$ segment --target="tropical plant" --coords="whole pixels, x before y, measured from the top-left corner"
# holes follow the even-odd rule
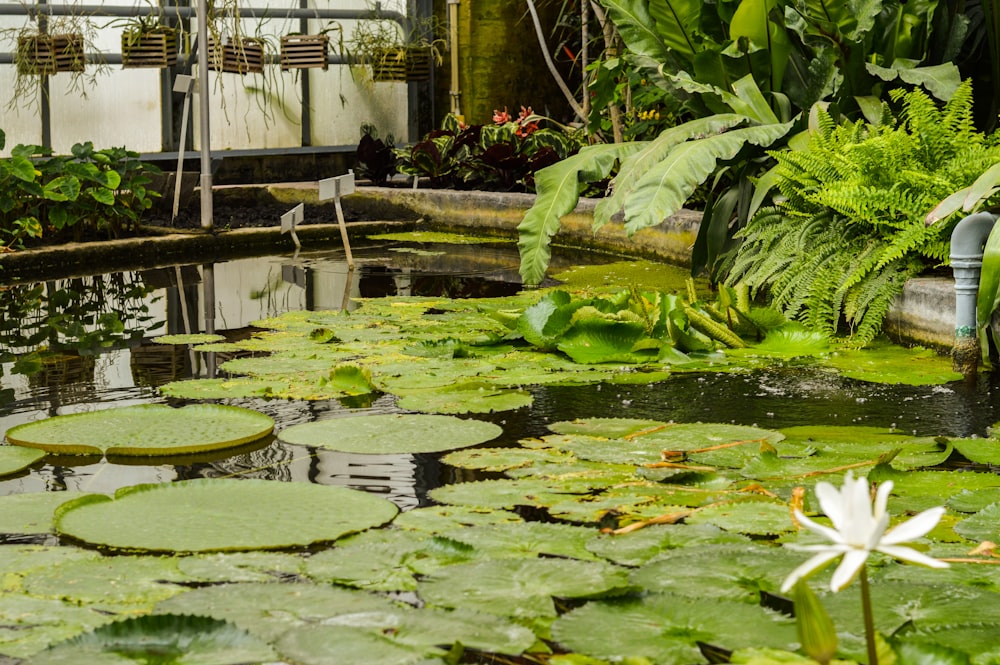
[[[374,185],[384,185],[388,179],[395,173],[398,159],[395,149],[395,138],[391,133],[386,136],[384,140],[378,136],[378,131],[373,125],[365,124],[361,128],[362,135],[357,148],[357,175],[362,178],[366,178]]]
[[[157,167],[139,161],[137,153],[121,148],[95,150],[91,142],[73,145],[69,156],[54,156],[51,149],[36,145],[16,145],[11,152],[11,156],[0,160],[0,234],[4,235],[3,246],[9,249],[23,246],[25,241],[47,234],[69,233],[76,239],[87,233],[99,233],[115,238],[137,226],[144,211],[151,207],[153,198],[159,195],[147,189],[151,174],[158,172]],[[0,150],[5,145],[5,135],[0,129]]]
[[[923,91],[894,91],[890,98],[901,105],[896,116],[885,105],[881,124],[863,122],[839,125],[821,108],[815,115],[817,122],[806,150],[771,153],[777,161],[776,182],[782,198],[775,206],[761,209],[738,235],[743,240],[729,267],[728,282],[749,284],[755,293],[766,292],[775,306],[815,328],[832,334],[845,322],[857,343],[866,344],[880,331],[883,319],[907,278],[947,261],[950,232],[959,217],[956,213],[940,224],[924,225],[927,210],[954,191],[963,189],[1000,158],[1000,148],[995,137],[985,137],[972,126],[972,87],[965,83],[942,110]]]
[[[834,113],[877,113],[879,99],[888,80],[924,86],[940,99],[948,99],[959,83],[958,69],[947,60],[957,52],[965,24],[955,20],[938,39],[948,47],[930,52],[931,19],[936,3],[917,6],[888,5],[877,1],[858,7],[844,0],[824,4],[807,1],[743,0],[738,3],[703,3],[690,0],[602,0],[626,46],[628,64],[641,72],[644,78],[684,100],[683,110],[700,119],[735,112],[763,125],[787,122],[819,101],[831,101]],[[657,183],[656,192],[674,191],[675,196],[649,196],[650,187],[620,187],[620,176],[613,182],[618,199],[614,212],[624,209],[628,233],[660,222],[679,208],[699,185],[712,179],[699,234],[692,255],[692,269],[715,268],[718,258],[726,251],[731,231],[741,227],[759,205],[768,186],[756,192],[746,181],[765,173],[770,164],[764,151],[789,135],[790,125],[778,136],[743,141],[744,152],[730,150],[717,163],[698,133],[683,129],[689,136],[678,141],[677,128],[665,129],[673,144],[630,164],[629,182]],[[549,238],[558,230],[559,218],[575,205],[573,173],[585,179],[595,172],[605,178],[616,165],[638,149],[595,149],[572,165],[558,165],[549,181],[556,190],[538,201],[521,224],[522,276],[526,283],[538,283],[547,267]],[[595,222],[595,231],[611,217],[602,214]],[[673,160],[672,168],[664,168],[663,160]],[[683,168],[689,159],[699,168]],[[752,94],[752,112],[745,107]],[[700,168],[711,158],[710,170]]]
[[[493,125],[464,125],[453,115],[448,115],[442,123],[442,129],[433,131],[412,146],[397,150],[399,172],[413,176],[430,178],[432,186],[507,191],[533,191],[536,172],[576,153],[585,140],[581,132],[558,125],[549,119],[533,113],[530,107],[523,107],[515,119],[505,110],[495,112]],[[540,127],[543,122],[554,127]]]

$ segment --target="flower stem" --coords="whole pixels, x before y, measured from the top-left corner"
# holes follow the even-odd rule
[[[860,573],[860,581],[862,602],[863,616],[865,630],[868,659],[868,665],[878,665],[878,655],[875,640],[875,632],[873,616],[871,604],[870,592],[866,565],[862,565]]]

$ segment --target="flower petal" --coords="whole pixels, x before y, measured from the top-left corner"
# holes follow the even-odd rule
[[[819,501],[821,510],[831,521],[836,529],[840,529],[844,523],[847,516],[844,511],[844,501],[840,491],[837,490],[832,484],[825,482],[816,483],[815,492]]]
[[[833,592],[839,591],[847,586],[856,577],[858,573],[865,564],[869,555],[868,550],[856,549],[846,553],[843,559],[832,577],[830,587]]]
[[[922,537],[933,529],[945,512],[945,507],[936,507],[924,511],[910,519],[897,525],[882,537],[880,544],[887,545],[895,545]]]
[[[798,522],[810,530],[836,543],[843,543],[844,540],[839,531],[829,527],[817,523],[803,514],[800,510],[795,510],[795,516]]]
[[[893,481],[889,480],[879,485],[876,494],[874,505],[873,515],[877,518],[881,515],[885,514],[887,510],[887,502],[894,485]]]
[[[948,563],[926,555],[911,548],[903,546],[886,545],[888,546],[879,546],[876,550],[897,559],[933,568],[943,568],[950,567]]]
[[[794,570],[786,579],[782,585],[781,590],[783,593],[789,590],[802,578],[824,567],[828,563],[842,554],[842,552],[835,550],[829,550],[820,552],[809,559]]]

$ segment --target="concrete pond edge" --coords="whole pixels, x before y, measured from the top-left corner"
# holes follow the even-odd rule
[[[295,249],[290,235],[281,234],[277,218],[273,227],[177,232],[166,228],[146,237],[64,245],[0,254],[0,283],[62,278],[94,273],[169,266],[179,262],[198,263],[249,256],[263,251],[290,252]],[[348,216],[379,220],[347,223],[351,238],[394,231],[425,230],[469,232],[516,239],[518,225],[535,198],[531,194],[382,187],[358,187],[355,193],[343,198],[343,209]],[[582,199],[574,211],[563,218],[559,231],[553,238],[553,254],[562,247],[603,251],[629,257],[656,259],[683,266],[689,265],[690,249],[698,233],[701,217],[697,211],[681,210],[658,225],[629,236],[621,223],[610,223],[594,234],[592,227],[596,199]],[[896,340],[946,350],[954,345],[955,298],[954,281],[944,277],[921,277],[908,281],[886,320],[885,331]],[[213,192],[215,204],[250,206],[305,203],[307,207],[333,207],[333,202],[319,202],[317,182],[219,186]],[[337,224],[311,224],[307,222],[296,231],[305,248],[338,246],[341,242]]]

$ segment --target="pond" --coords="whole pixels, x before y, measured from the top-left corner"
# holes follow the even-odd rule
[[[155,568],[134,578],[147,587],[113,600],[101,579],[126,580],[130,565],[161,566],[159,556],[110,556],[85,537],[54,534],[50,525],[33,528],[0,527],[0,541],[16,562],[4,572],[17,582],[0,595],[0,622],[21,627],[0,635],[0,656],[24,657],[111,620],[157,613],[177,623],[129,628],[137,633],[213,634],[220,626],[183,624],[180,614],[203,614],[235,624],[260,655],[214,662],[405,662],[444,657],[443,647],[461,642],[469,651],[460,662],[491,662],[493,652],[516,658],[542,636],[559,649],[609,659],[641,655],[655,662],[696,662],[699,642],[731,650],[749,646],[797,649],[793,625],[771,615],[781,580],[799,561],[777,545],[793,536],[787,516],[793,488],[854,468],[907,487],[903,472],[964,470],[964,481],[894,497],[890,506],[904,513],[964,492],[976,510],[956,511],[949,525],[992,506],[989,492],[1000,486],[989,459],[974,460],[1000,416],[997,379],[984,373],[977,381],[894,385],[851,378],[824,366],[785,360],[724,368],[675,367],[670,376],[647,382],[630,367],[513,387],[522,406],[455,415],[496,427],[480,447],[456,452],[363,453],[283,439],[302,425],[412,412],[401,388],[304,400],[238,394],[221,400],[171,396],[171,387],[186,379],[212,380],[265,353],[248,351],[258,321],[291,333],[299,319],[286,313],[319,312],[309,325],[350,347],[334,311],[345,309],[362,320],[364,299],[392,298],[385,307],[421,307],[426,319],[449,314],[439,303],[449,298],[506,303],[517,297],[517,251],[513,245],[383,241],[354,248],[358,269],[349,271],[340,251],[311,252],[0,287],[4,362],[0,398],[0,432],[53,416],[138,404],[188,405],[207,401],[247,408],[273,418],[275,436],[211,453],[153,458],[51,455],[24,471],[0,479],[0,497],[103,494],[141,484],[234,479],[348,488],[387,500],[412,521],[394,521],[412,535],[390,542],[400,529],[345,528],[363,534],[329,545],[317,543],[214,548],[180,559],[200,573]],[[613,626],[652,611],[664,621],[688,604],[692,616],[747,612],[748,627],[767,623],[765,640],[709,621],[691,634],[624,636],[595,645],[588,637],[596,624]],[[632,535],[635,550],[613,545],[593,527],[624,528],[672,511],[704,515],[731,501],[746,507],[748,479],[764,484],[755,513],[675,520],[675,527],[648,526]],[[278,582],[352,594],[305,601],[310,608],[286,605],[269,595]],[[860,657],[864,645],[851,608],[827,596],[844,628],[843,656]],[[156,337],[208,330],[226,338],[219,350],[195,351],[190,344],[157,344]],[[717,555],[722,561],[710,580],[686,571],[687,585],[651,581],[670,566],[704,566]],[[43,603],[42,617],[85,607],[91,614],[60,619],[61,632],[20,619],[29,603]],[[299,616],[279,630],[270,617],[242,615],[225,593],[256,597],[262,612]],[[983,572],[966,598],[969,605],[1000,600],[1000,577]],[[464,612],[496,612],[503,636],[482,634],[454,617]],[[611,264],[621,257],[564,252],[551,274],[579,264]],[[887,565],[877,569],[894,595],[917,580]],[[304,494],[279,508],[279,521],[309,520]],[[94,589],[43,590],[67,583],[65,575],[95,575]],[[608,439],[633,444],[636,467],[620,452],[594,452]],[[452,563],[485,579],[486,590],[467,588]],[[407,360],[419,374],[429,367],[427,342]],[[643,589],[627,608],[586,599],[633,595]],[[683,288],[685,272],[670,268],[662,288]],[[944,557],[960,550],[954,533],[937,541]],[[421,531],[417,519],[451,521],[442,531]],[[887,633],[910,618],[885,608]],[[681,487],[700,498],[649,499],[652,491],[674,495]],[[769,467],[774,446],[794,472]],[[713,448],[742,445],[754,444],[734,458]],[[935,615],[919,627],[931,634],[946,622]],[[47,572],[21,561],[29,555],[56,567]],[[768,572],[747,566],[751,554],[771,563]],[[971,549],[984,531],[961,527]],[[357,604],[375,600],[370,613],[361,620]],[[23,506],[7,503],[7,511],[17,523]],[[108,634],[86,647],[104,653]],[[423,421],[405,421],[416,441]],[[563,583],[573,577],[586,581],[584,591]],[[434,637],[412,640],[401,627]],[[42,653],[61,663],[59,648]],[[677,439],[655,438],[674,427]],[[195,506],[186,521],[204,520]],[[523,557],[541,567],[518,568]],[[509,524],[533,525],[531,535]]]

